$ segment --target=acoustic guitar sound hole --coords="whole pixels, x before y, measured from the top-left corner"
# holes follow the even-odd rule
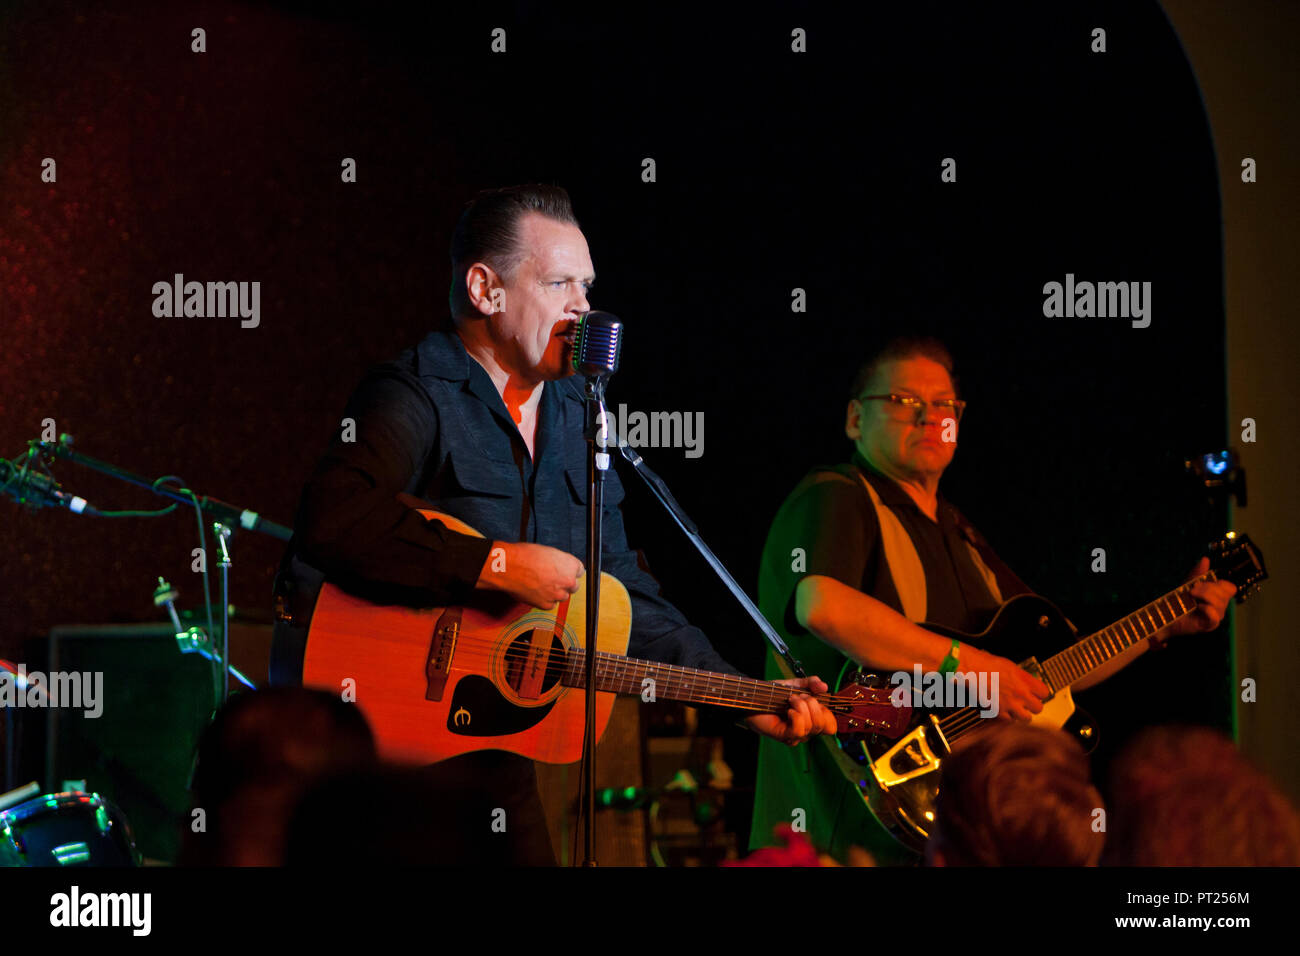
[[[530,688],[530,678],[535,679],[532,672],[537,663],[532,650],[535,631],[529,630],[521,633],[508,647],[504,664],[504,675],[507,685],[523,697],[542,697],[560,682],[566,659],[564,646],[552,632],[544,631],[538,637],[550,636],[549,650],[540,683]]]

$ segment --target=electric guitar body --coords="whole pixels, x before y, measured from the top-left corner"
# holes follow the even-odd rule
[[[1075,707],[1070,686],[1128,649],[1197,607],[1189,592],[1195,581],[1186,583],[1108,627],[1081,639],[1064,615],[1051,602],[1034,595],[1022,595],[1005,602],[983,633],[970,635],[937,625],[924,625],[928,629],[1017,662],[1049,687],[1053,693],[1031,725],[1064,729],[1076,736],[1088,752],[1097,744],[1097,728],[1089,716]],[[867,735],[843,747],[862,767],[855,776],[861,795],[882,827],[899,843],[917,853],[923,852],[933,828],[941,765],[956,741],[989,726],[978,703],[970,707],[970,693],[965,706],[945,708],[928,707],[914,697],[909,727],[900,738]],[[1199,580],[1230,580],[1238,587],[1237,602],[1243,602],[1267,576],[1260,553],[1246,536],[1231,534],[1210,547],[1211,570]],[[839,682],[857,684],[879,692],[887,688],[902,694],[886,676],[845,667]]]
[[[984,718],[977,714],[978,706],[963,708],[913,706],[911,727],[898,741],[871,735],[846,748],[849,754],[872,772],[859,786],[877,818],[897,841],[917,853],[923,852],[933,822],[942,760],[950,752],[951,742],[944,732],[945,720],[956,722],[957,727],[975,729]],[[1023,595],[1007,600],[984,631],[975,636],[936,624],[922,625],[937,634],[967,642],[991,653],[1021,662],[1023,668],[1042,679],[1034,647],[1043,655],[1066,649],[1077,641],[1077,633],[1064,614],[1049,601],[1035,595]],[[1076,737],[1088,752],[1096,745],[1097,733],[1094,721],[1075,705],[1068,685],[1045,702],[1043,710],[1032,718],[1031,725],[1065,729]],[[850,664],[840,676],[879,689],[895,689],[885,674],[854,671]]]

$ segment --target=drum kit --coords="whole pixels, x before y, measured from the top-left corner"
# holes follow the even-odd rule
[[[39,787],[35,783],[0,796],[0,867],[139,866],[141,859],[125,817],[113,803],[100,795],[77,790],[30,796]]]
[[[126,818],[112,802],[99,794],[70,788],[76,782],[68,781],[69,788],[59,792],[41,794],[39,785],[34,781],[0,796],[0,867],[137,866],[142,862]],[[0,670],[20,693],[26,692],[24,672],[7,661],[0,658]]]

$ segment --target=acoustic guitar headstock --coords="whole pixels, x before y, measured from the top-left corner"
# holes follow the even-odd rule
[[[867,735],[879,735],[895,741],[907,732],[911,722],[912,708],[910,704],[895,705],[888,685],[883,683],[852,681],[835,693],[830,706],[837,720],[837,735],[844,737]]]

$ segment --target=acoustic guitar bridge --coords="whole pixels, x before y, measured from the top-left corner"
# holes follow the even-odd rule
[[[429,654],[426,661],[426,700],[437,701],[442,699],[448,678],[461,623],[461,608],[455,607],[444,610],[438,621],[433,633]]]

